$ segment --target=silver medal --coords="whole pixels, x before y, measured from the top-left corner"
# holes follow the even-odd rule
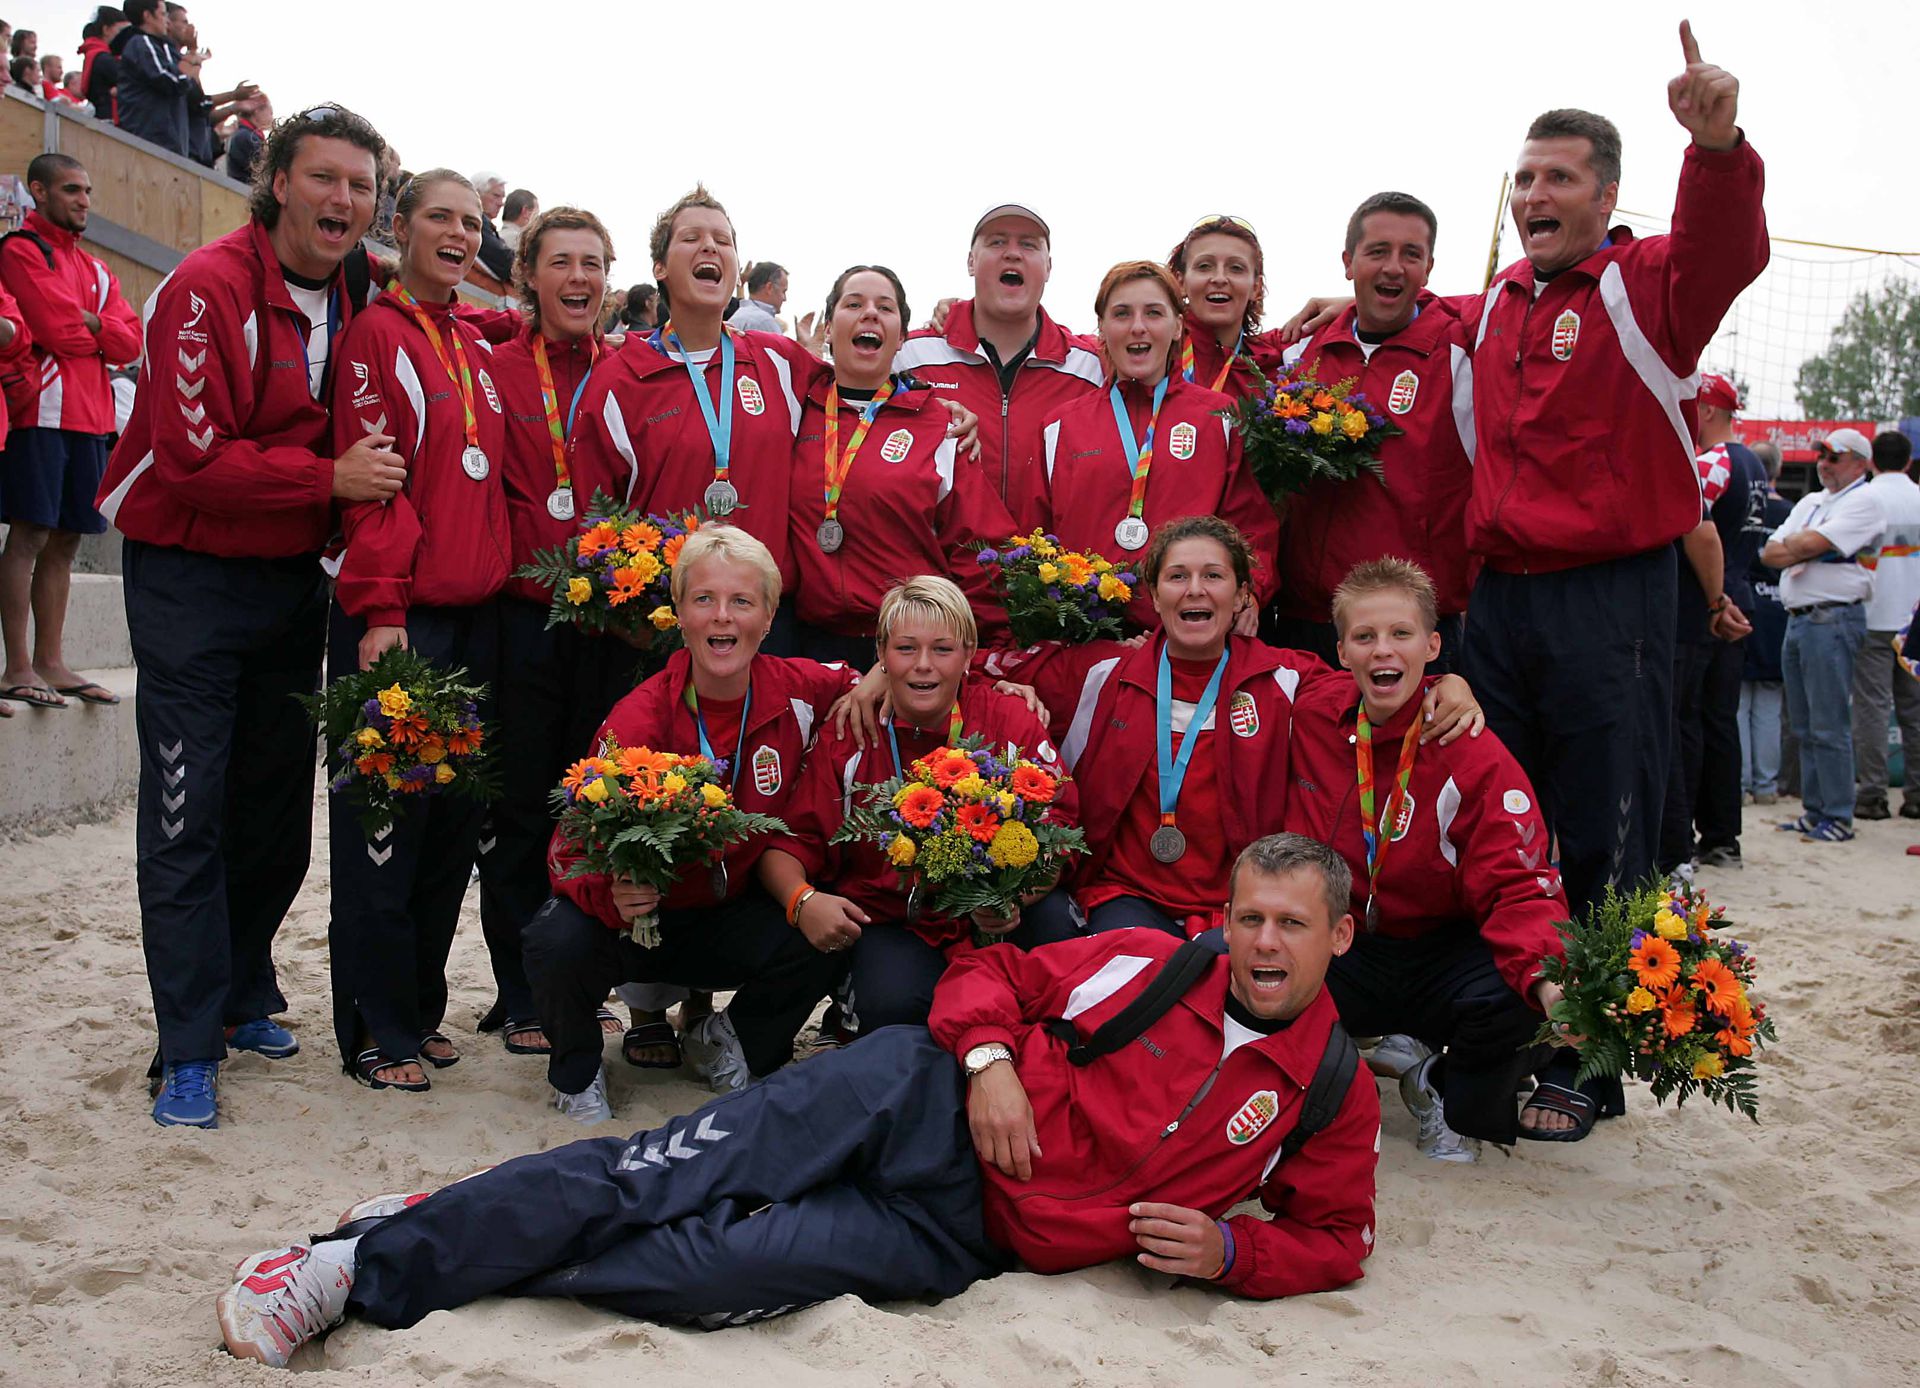
[[[1163,824],[1155,830],[1150,839],[1149,848],[1154,858],[1162,864],[1176,863],[1186,852],[1186,837],[1176,826]]]
[[[1131,551],[1137,551],[1145,546],[1149,537],[1149,528],[1142,518],[1129,515],[1121,520],[1117,525],[1114,532],[1116,541],[1122,548]]]
[[[817,540],[820,548],[824,553],[831,554],[837,552],[845,541],[845,529],[841,522],[834,518],[828,518],[817,528]]]
[[[573,492],[570,486],[559,486],[552,491],[547,499],[546,506],[551,517],[557,521],[572,521],[575,517],[575,505]]]
[[[478,445],[469,445],[464,450],[461,457],[462,467],[469,477],[476,481],[483,481],[488,477],[490,469],[489,461],[484,451]]]
[[[918,923],[922,914],[922,882],[917,879],[909,890],[905,910],[906,924],[911,927]]]
[[[725,517],[733,511],[739,503],[739,492],[729,481],[716,480],[706,488],[703,498],[705,507],[710,514],[717,518]]]
[[[715,902],[720,903],[726,901],[729,888],[729,875],[725,860],[716,860],[710,867],[710,881]]]
[[[1363,914],[1365,932],[1369,934],[1377,933],[1378,927],[1377,893],[1370,896]]]

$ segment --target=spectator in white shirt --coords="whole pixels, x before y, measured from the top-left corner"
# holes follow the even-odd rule
[[[1907,768],[1901,816],[1920,820],[1920,766],[1920,682],[1903,674],[1892,641],[1920,604],[1920,488],[1906,473],[1913,447],[1904,435],[1890,430],[1879,434],[1872,442],[1873,477],[1868,486],[1880,504],[1886,522],[1876,555],[1862,557],[1873,568],[1874,586],[1865,614],[1866,635],[1854,670],[1852,727],[1856,781],[1855,819],[1887,819],[1889,815],[1889,716],[1897,709]]]
[[[769,261],[755,264],[748,271],[747,284],[748,298],[740,304],[728,320],[730,325],[742,331],[783,332],[776,316],[784,304],[788,295],[789,280],[787,271],[778,264]]]

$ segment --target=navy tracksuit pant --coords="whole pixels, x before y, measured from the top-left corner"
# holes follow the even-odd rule
[[[387,1057],[397,1060],[418,1057],[421,1040],[442,1025],[448,996],[445,968],[470,876],[486,805],[469,797],[440,794],[413,799],[391,825],[368,835],[354,809],[338,796],[328,798],[332,906],[329,929],[335,1034],[345,1066],[349,1071],[365,1037]],[[462,608],[411,608],[406,627],[410,648],[445,670],[465,668],[467,682],[482,684],[494,678],[498,626],[493,602]],[[341,673],[358,670],[357,648],[366,624],[335,605],[329,636],[329,667]]]
[[[496,1004],[482,1025],[489,1028],[506,1022],[529,1023],[538,1018],[522,955],[521,934],[550,894],[546,855],[554,821],[549,797],[570,763],[592,753],[595,734],[615,702],[631,690],[640,655],[617,638],[586,635],[571,627],[546,628],[548,606],[510,596],[499,599],[500,651],[494,690],[494,763],[500,778],[500,797],[491,804],[478,844],[481,885],[480,916],[497,988]]]
[[[875,1300],[950,1296],[1010,1265],[983,1232],[979,1170],[969,1138],[961,1067],[921,1029],[896,1027],[806,1061],[631,1139],[587,1139],[513,1161],[445,1189],[375,1227],[359,1241],[349,1310],[383,1327],[400,1328],[492,1293],[574,1297],[638,1317],[716,1327],[759,1319],[847,1293]]]
[[[219,1060],[226,1055],[223,1028],[285,1010],[270,953],[275,935],[303,880],[309,864],[315,757],[314,723],[296,697],[317,691],[326,622],[328,587],[315,555],[273,561],[223,558],[127,539],[123,550],[124,595],[133,652],[141,674],[135,713],[140,755],[137,864],[143,943],[164,1061]]]

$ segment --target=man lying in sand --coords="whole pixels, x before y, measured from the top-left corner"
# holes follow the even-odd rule
[[[1351,944],[1350,871],[1336,852],[1286,833],[1255,841],[1236,861],[1224,929],[1187,946],[1159,930],[1123,930],[1026,951],[1000,944],[958,956],[939,985],[929,1028],[888,1027],[631,1139],[590,1139],[514,1160],[428,1195],[387,1195],[351,1207],[334,1233],[246,1258],[217,1307],[232,1353],[283,1367],[297,1348],[351,1314],[397,1329],[489,1294],[569,1296],[645,1318],[716,1328],[761,1319],[850,1292],[872,1300],[951,1296],[1018,1261],[1052,1274],[1132,1254],[1143,1266],[1263,1299],[1338,1287],[1358,1279],[1372,1246],[1379,1112],[1372,1076],[1357,1061],[1323,983],[1329,960]],[[1227,1212],[1256,1191],[1272,1219]]]

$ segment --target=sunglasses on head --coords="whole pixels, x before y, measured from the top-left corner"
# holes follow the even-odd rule
[[[1238,227],[1257,239],[1257,234],[1251,223],[1242,217],[1228,214],[1208,214],[1195,221],[1190,229],[1190,235],[1205,228],[1225,223]]]
[[[317,123],[322,123],[334,119],[339,113],[336,107],[329,105],[324,105],[307,109],[296,114],[292,119],[296,121],[305,121]]]

